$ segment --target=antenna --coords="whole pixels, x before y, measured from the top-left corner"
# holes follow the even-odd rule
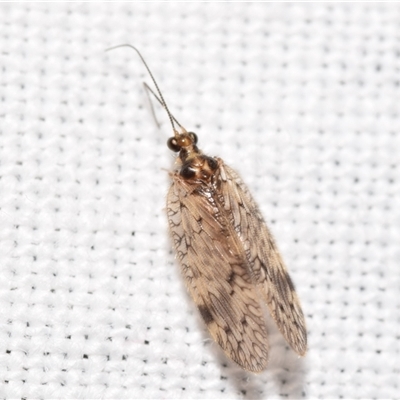
[[[140,52],[137,48],[129,44],[124,44],[106,49],[106,51],[114,50],[114,49],[122,47],[127,47],[131,48],[137,52],[148,72],[155,86],[160,97],[160,99],[155,95],[153,91],[149,88],[150,90],[155,96],[159,101],[166,111],[169,117],[173,131],[175,136],[179,136],[179,132],[175,129],[174,120],[176,121],[180,128],[181,128],[185,131],[186,131],[172,115],[169,110],[167,106],[163,96],[153,75],[151,71],[143,57]]]
[[[143,82],[144,88],[146,89],[147,93],[150,92],[159,103],[164,107],[164,104],[151,87],[145,82]],[[158,126],[159,126],[154,112],[154,108],[152,104],[150,96],[149,95],[149,99],[153,115],[156,121]],[[178,126],[184,130],[186,129],[183,127],[175,117],[171,114],[172,117],[175,122]]]

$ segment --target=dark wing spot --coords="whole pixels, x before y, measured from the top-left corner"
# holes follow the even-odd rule
[[[295,290],[295,287],[292,280],[291,279],[288,273],[286,271],[286,280],[289,287],[292,292],[296,291]]]
[[[206,306],[202,305],[201,305],[198,307],[204,321],[208,326],[213,320],[214,320],[212,315],[211,314],[209,310]]]
[[[228,326],[227,326],[223,328],[227,335],[231,333],[232,333],[232,331],[230,327]]]

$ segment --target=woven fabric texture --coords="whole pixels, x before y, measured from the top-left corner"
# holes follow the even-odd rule
[[[399,3],[152,3],[88,3],[4,3],[0,5],[1,102],[0,117],[0,228],[1,269],[0,302],[0,398],[144,398],[148,399],[399,398],[400,322],[400,174],[400,71]],[[226,358],[210,338],[184,286],[168,235],[165,202],[175,155],[165,145],[172,132],[165,111],[153,100],[158,127],[141,82],[152,82],[136,53],[128,48],[104,50],[126,42],[139,48],[150,66],[174,115],[186,128],[199,134],[199,147],[209,156],[218,156],[240,173],[257,201],[285,259],[306,314],[310,348],[305,358],[298,358],[272,324],[270,328],[270,368],[258,375],[244,372]]]

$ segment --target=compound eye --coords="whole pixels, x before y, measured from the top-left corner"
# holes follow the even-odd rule
[[[188,132],[188,134],[192,140],[194,144],[197,144],[198,140],[198,138],[196,134],[192,132]]]
[[[175,152],[179,152],[181,149],[182,148],[178,145],[175,137],[172,137],[168,139],[167,144],[168,148],[173,151]]]

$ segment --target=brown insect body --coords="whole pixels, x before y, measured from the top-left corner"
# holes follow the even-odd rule
[[[180,262],[186,285],[214,339],[229,357],[243,368],[253,372],[259,372],[266,368],[268,360],[268,343],[265,308],[266,304],[285,339],[299,355],[304,355],[307,348],[307,336],[304,316],[292,282],[272,237],[255,202],[239,176],[220,159],[206,156],[197,148],[197,136],[191,132],[187,132],[171,113],[148,66],[139,51],[130,44],[113,47],[130,47],[136,51],[150,74],[159,96],[145,83],[145,88],[154,96],[167,112],[174,134],[168,141],[168,147],[178,153],[178,170],[171,174],[172,184],[167,197],[167,211],[170,230],[177,256]],[[175,123],[180,126],[181,132],[175,130]]]
[[[257,206],[239,176],[220,159],[206,156],[196,147],[197,137],[185,131],[168,140],[169,147],[179,153],[178,170],[171,174],[172,182],[167,201],[169,226],[186,285],[197,306],[212,336],[228,356],[246,370],[260,373],[268,364],[268,341],[265,314],[265,303],[269,306],[270,311],[286,340],[299,355],[305,355],[307,344],[304,317],[292,282]]]

